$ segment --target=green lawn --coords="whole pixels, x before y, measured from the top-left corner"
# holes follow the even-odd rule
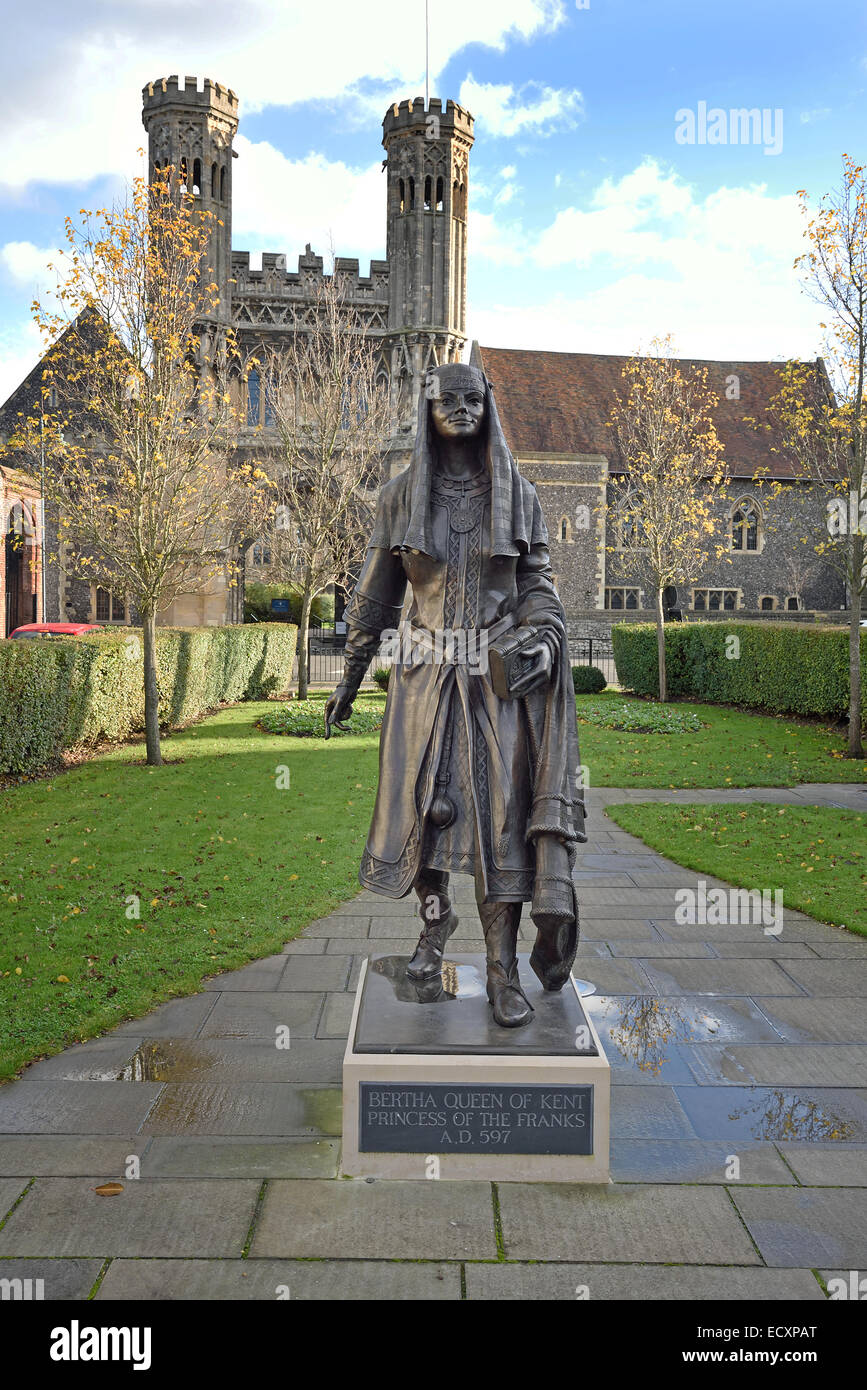
[[[0,845],[0,1078],[12,1075],[24,1062],[93,1035],[172,996],[192,993],[206,976],[277,951],[306,924],[358,892],[357,871],[371,814],[377,775],[378,735],[339,735],[328,741],[265,735],[254,724],[272,705],[245,703],[165,740],[167,766],[146,770],[141,745],[125,747],[51,779],[14,787],[0,794],[4,831]],[[279,767],[289,768],[289,787],[277,789]]]
[[[601,695],[577,697],[580,753],[589,786],[678,788],[703,787],[789,786],[804,782],[856,782],[867,780],[867,763],[846,758],[845,734],[815,723],[742,712],[726,707],[679,702],[661,708],[698,715],[704,727],[695,732],[668,734],[647,732],[631,733],[580,722],[582,703],[594,707],[660,708],[658,704],[608,690]]]
[[[4,831],[0,848],[0,1078],[11,1076],[27,1061],[90,1037],[173,996],[194,992],[204,977],[277,951],[306,925],[358,891],[357,872],[376,791],[378,734],[335,735],[330,741],[266,734],[255,725],[274,703],[236,705],[165,741],[165,767],[145,769],[142,744],[119,748],[56,776],[0,790]],[[684,734],[634,734],[581,723],[582,755],[592,785],[653,786],[777,785],[805,780],[859,780],[865,768],[840,758],[843,736],[809,725],[698,705],[676,707],[696,711],[708,728]],[[360,697],[359,708],[380,709],[383,697],[379,691]],[[596,705],[626,696],[592,696]]]
[[[867,936],[867,815],[833,808],[779,806],[767,802],[743,806],[731,804],[683,805],[649,804],[608,806],[607,813],[621,828],[641,838],[654,850],[698,873],[716,876],[736,886],[754,889],[782,889],[784,908],[806,912],[813,917]]]

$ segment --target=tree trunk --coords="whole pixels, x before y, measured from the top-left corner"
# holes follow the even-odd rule
[[[849,681],[850,689],[848,743],[848,756],[859,759],[864,757],[862,736],[861,697],[861,634],[860,623],[863,610],[863,590],[858,583],[864,563],[864,537],[856,532],[852,539],[852,588],[850,610],[849,649]]]
[[[142,615],[143,627],[143,655],[145,708],[146,760],[148,766],[162,766],[159,721],[159,691],[156,665],[155,614],[150,612]]]
[[[663,600],[663,589],[658,589],[656,593],[656,615],[659,683],[659,699],[663,702],[667,702],[667,680]]]
[[[306,586],[303,594],[298,637],[298,671],[299,679],[298,698],[302,700],[307,699],[309,675],[308,664],[308,643],[309,623],[313,596]]]

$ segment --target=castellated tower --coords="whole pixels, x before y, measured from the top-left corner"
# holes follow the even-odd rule
[[[388,328],[383,344],[392,385],[398,440],[414,433],[418,395],[426,372],[435,365],[460,360],[465,343],[467,242],[466,235],[469,154],[474,140],[472,116],[454,102],[431,98],[427,110],[421,97],[390,106],[383,121],[383,145],[387,152],[387,259],[389,270]]]
[[[186,76],[182,87],[175,75],[147,84],[143,90],[142,122],[148,134],[149,179],[153,180],[160,170],[172,165],[181,182],[215,218],[211,241],[210,267],[221,298],[213,316],[218,322],[229,324],[231,317],[231,236],[233,139],[238,127],[238,98],[232,91],[206,78],[200,91],[196,77]]]

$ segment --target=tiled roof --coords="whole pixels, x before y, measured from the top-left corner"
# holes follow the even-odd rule
[[[556,454],[604,454],[614,468],[621,463],[613,430],[606,427],[616,397],[622,389],[622,370],[629,358],[622,356],[492,348],[473,345],[472,361],[481,365],[492,384],[506,437],[513,452],[518,456],[540,452]],[[708,383],[720,401],[714,419],[731,475],[791,477],[797,472],[783,454],[771,452],[771,446],[780,443],[778,434],[745,423],[748,416],[763,422],[768,401],[779,391],[779,362],[696,362],[679,358],[682,367],[707,367]],[[726,377],[738,377],[740,399],[726,400]]]

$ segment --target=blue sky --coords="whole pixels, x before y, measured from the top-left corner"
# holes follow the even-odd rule
[[[491,345],[627,353],[668,332],[684,355],[743,359],[815,354],[822,349],[816,308],[801,294],[791,264],[801,245],[796,189],[820,193],[836,185],[843,150],[867,161],[867,9],[861,0],[735,0],[712,6],[693,0],[505,0],[430,0],[431,91],[463,102],[477,118],[470,184],[468,333]],[[239,249],[284,251],[292,262],[306,242],[366,261],[385,254],[381,124],[387,102],[420,93],[424,83],[424,1],[335,1],[326,8],[275,0],[80,0],[73,8],[53,0],[36,0],[8,24],[2,70],[7,128],[0,170],[0,399],[36,360],[39,345],[27,311],[33,294],[47,283],[46,263],[60,242],[64,215],[114,197],[140,166],[140,90],[145,81],[175,72],[210,76],[235,88],[241,99],[233,243]],[[767,143],[678,143],[676,131],[701,104],[714,111],[747,108],[767,112]]]

